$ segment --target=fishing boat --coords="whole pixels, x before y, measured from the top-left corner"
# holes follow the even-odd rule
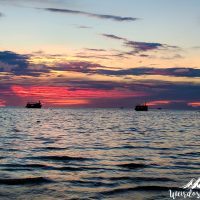
[[[38,102],[28,102],[26,106],[26,108],[39,108],[39,110],[42,106],[41,102],[40,101]]]
[[[139,104],[135,106],[135,110],[138,111],[148,111],[148,106],[145,102],[145,104]]]

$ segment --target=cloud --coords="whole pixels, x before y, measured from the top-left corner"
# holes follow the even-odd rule
[[[45,65],[35,65],[31,63],[30,64],[29,58],[30,60],[31,55],[26,55],[20,54],[10,51],[1,51],[0,54],[0,72],[8,72],[14,75],[20,76],[21,75],[38,76],[42,73],[49,72],[49,71]]]
[[[7,71],[7,69],[12,72],[16,73],[17,74],[21,74],[26,67],[27,69],[29,56],[25,55],[18,54],[10,51],[2,51],[4,52],[0,52],[0,63],[1,61],[0,69],[4,71]]]
[[[117,36],[113,34],[102,34],[102,36],[112,39],[121,40],[127,41],[127,39]]]
[[[66,9],[50,8],[44,8],[43,10],[49,11],[52,12],[68,14],[80,15],[89,16],[87,17],[92,17],[100,19],[105,19],[112,20],[120,22],[127,21],[135,21],[140,19],[131,17],[126,17],[111,15],[98,14],[87,12],[75,10]]]
[[[111,39],[123,41],[124,46],[132,49],[132,51],[126,52],[123,53],[129,55],[134,55],[140,53],[149,51],[162,50],[174,49],[178,49],[178,47],[176,46],[172,46],[165,44],[158,43],[154,42],[141,42],[129,40],[125,38],[117,36],[113,34],[107,34],[103,33],[105,34],[100,34],[104,37]]]
[[[82,29],[91,29],[93,27],[89,26],[79,25],[81,26],[76,26],[77,28]]]
[[[51,72],[51,70],[62,71],[78,72],[86,74],[95,74],[111,76],[126,76],[131,75],[135,76],[152,75],[175,76],[173,77],[200,77],[200,69],[191,68],[187,67],[164,68],[142,67],[123,69],[113,69],[109,67],[92,62],[88,61],[68,61],[70,62],[62,61],[58,62],[50,66],[42,64],[34,64],[30,62],[30,58],[35,55],[28,55],[18,54],[14,52],[8,51],[2,51],[0,54],[0,72],[6,72],[18,76],[22,75],[35,76],[39,76],[42,74]],[[92,51],[103,52],[103,49],[86,49]],[[95,57],[92,55],[90,56],[85,56],[86,58],[91,57]]]
[[[174,108],[185,107],[187,106],[182,104],[180,104],[182,103],[177,101],[194,102],[199,101],[200,97],[200,93],[198,92],[200,89],[200,85],[196,85],[184,83],[177,83],[179,84],[171,83],[171,84],[162,82],[164,83],[161,83],[156,86],[154,83],[154,86],[151,87],[153,88],[148,90],[152,90],[148,92],[152,93],[153,99],[157,100],[158,99],[167,99],[173,101],[174,101]],[[173,108],[171,105],[169,106],[172,108]]]
[[[60,107],[67,106],[80,106],[82,105],[91,107],[91,102],[101,99],[101,101],[106,99],[111,99],[115,100],[115,98],[119,99],[140,97],[145,95],[141,92],[122,90],[117,88],[113,89],[104,89],[98,88],[98,89],[90,87],[91,88],[77,87],[79,86],[73,87],[62,85],[63,86],[45,85],[41,86],[37,85],[33,86],[34,85],[19,85],[13,84],[7,91],[12,94],[12,100],[8,97],[4,96],[3,100],[7,103],[7,105],[15,103],[18,99],[18,105],[24,106],[26,102],[30,98],[35,101],[39,99],[41,100],[44,106],[56,106]],[[12,101],[14,99],[14,102]]]
[[[136,53],[155,50],[162,48],[166,48],[164,47],[167,46],[160,43],[144,42],[127,41],[126,40],[125,45],[128,47],[130,47],[135,50],[133,51]]]
[[[3,13],[0,12],[0,17],[3,17],[4,16]]]
[[[179,54],[176,54],[172,56],[164,56],[160,57],[161,59],[170,60],[176,59],[180,59],[185,58],[183,56]]]
[[[61,60],[57,63],[46,65],[33,64],[30,60],[34,60],[35,56],[34,54],[20,54],[10,51],[0,51],[0,97],[2,105],[24,105],[33,92],[41,94],[41,99],[51,105],[57,106],[61,105],[80,104],[84,102],[88,102],[87,106],[108,107],[124,106],[131,107],[138,103],[146,101],[157,105],[162,103],[162,107],[179,108],[186,108],[198,105],[200,97],[200,86],[198,82],[195,83],[182,81],[178,82],[171,80],[168,78],[161,80],[154,79],[152,75],[172,76],[177,77],[189,77],[200,78],[200,69],[181,67],[166,68],[142,67],[123,69],[115,68],[113,69],[100,64],[87,61],[73,61],[66,62]],[[146,76],[151,75],[149,79],[138,78],[125,81],[128,75],[139,76]],[[62,72],[76,72],[85,74],[85,76],[73,76],[71,77]],[[96,75],[103,75],[103,78],[95,80]],[[40,100],[40,96],[35,95],[35,98]],[[58,73],[50,73],[53,71],[61,71]],[[17,85],[20,87],[14,87],[15,93],[13,89],[13,85]],[[82,101],[75,101],[74,97],[79,99]],[[43,57],[48,56],[48,54],[44,54]],[[39,76],[43,74],[46,78]],[[61,99],[62,94],[66,96]],[[43,52],[34,52],[40,54]],[[63,89],[67,87],[67,91]],[[27,96],[19,96],[23,95]]]
[[[97,73],[107,75],[123,76],[128,75],[138,75],[136,76],[145,75],[161,75],[166,76],[185,77],[200,77],[200,69],[188,68],[153,68],[142,67],[138,68],[132,68],[120,70],[111,70],[101,69],[96,71]]]
[[[95,63],[87,61],[74,61],[72,62],[62,62],[55,64],[55,67],[51,68],[58,71],[71,71],[84,73],[91,74],[96,74],[112,76],[123,76],[132,75],[136,76],[151,75],[161,75],[165,76],[184,77],[200,77],[200,69],[190,68],[179,67],[171,68],[158,68],[142,67],[123,69],[119,69],[119,70],[108,68],[110,67],[105,66]]]
[[[56,66],[51,69],[53,69],[59,71],[69,71],[85,73],[90,73],[94,74],[96,70],[96,69],[100,68],[104,68],[105,67],[99,64],[94,63],[87,61],[73,61],[71,62],[60,62],[54,65]]]
[[[107,50],[103,49],[91,48],[85,48],[85,50],[97,52],[105,52]]]
[[[55,99],[59,98],[60,99],[69,99],[69,97],[76,98],[98,98],[104,96],[110,98],[129,96],[143,96],[143,94],[130,91],[124,91],[115,89],[109,90],[105,90],[101,89],[97,90],[90,88],[84,88],[86,89],[81,88],[71,89],[70,87],[62,86],[57,87],[53,86],[23,86],[13,85],[11,88],[13,92],[14,92],[19,95],[17,96],[26,97],[34,96],[39,97],[48,98],[50,97]]]
[[[200,93],[198,92],[200,89],[200,85],[196,85],[188,83],[181,82],[179,83],[175,83],[166,81],[150,80],[139,80],[131,82],[109,81],[98,80],[74,79],[69,80],[69,78],[63,77],[59,77],[51,80],[51,85],[56,84],[61,86],[66,85],[72,89],[72,90],[76,90],[78,88],[86,89],[105,90],[111,90],[132,91],[138,94],[137,98],[128,98],[121,99],[117,97],[113,98],[113,106],[109,99],[105,99],[105,97],[100,98],[100,101],[96,100],[93,104],[104,107],[108,106],[109,107],[113,107],[115,103],[115,105],[121,105],[130,107],[131,106],[133,107],[136,103],[147,101],[147,102],[167,100],[170,101],[170,104],[165,106],[171,107],[179,109],[180,108],[187,108],[187,102],[194,102],[199,101],[200,97]]]
[[[80,58],[88,59],[92,58],[106,60],[111,59],[109,58],[104,55],[100,56],[101,55],[97,56],[99,55],[87,55],[77,54],[77,57]]]

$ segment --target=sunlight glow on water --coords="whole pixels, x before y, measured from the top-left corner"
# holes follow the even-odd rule
[[[187,183],[191,178],[196,178],[200,177],[200,167],[199,160],[200,152],[199,148],[200,142],[199,135],[200,131],[199,118],[200,112],[194,111],[163,111],[136,112],[130,109],[43,109],[39,110],[29,109],[12,109],[0,108],[0,195],[4,200],[17,199],[100,199],[114,200],[123,199],[136,199],[140,200],[161,199],[169,199],[168,187],[180,187]],[[148,189],[151,185],[155,189]]]

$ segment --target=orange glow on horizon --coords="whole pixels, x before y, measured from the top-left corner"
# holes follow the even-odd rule
[[[155,101],[147,102],[148,107],[149,106],[154,106],[163,105],[167,105],[171,103],[173,101],[165,100],[157,100],[159,101]]]
[[[196,107],[200,107],[200,102],[190,102],[189,101],[188,106]]]
[[[45,106],[46,105],[53,105],[58,106],[73,105],[82,105],[89,104],[89,101],[88,100],[80,99],[66,99],[60,100],[54,99],[48,100],[47,98]]]
[[[0,107],[5,107],[6,106],[6,102],[4,100],[0,100]]]

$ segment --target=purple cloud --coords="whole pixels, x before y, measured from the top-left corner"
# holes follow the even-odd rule
[[[62,13],[67,14],[82,15],[86,16],[91,17],[102,19],[108,19],[120,22],[127,21],[135,21],[140,19],[138,18],[129,17],[125,17],[113,15],[98,14],[87,12],[75,10],[66,9],[50,8],[44,8],[44,10],[52,12]]]
[[[150,51],[159,50],[163,50],[175,48],[179,48],[175,46],[172,46],[160,43],[152,42],[140,42],[129,40],[125,38],[117,36],[113,34],[101,34],[102,36],[107,38],[112,39],[123,41],[124,45],[125,46],[130,48],[133,49],[133,50],[129,52],[125,52],[125,54],[129,55],[133,55],[138,53]]]

